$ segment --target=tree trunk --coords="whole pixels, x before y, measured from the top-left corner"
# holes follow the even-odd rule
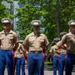
[[[59,0],[57,0],[56,3],[56,28],[58,38],[60,36],[59,33],[60,35],[59,25],[59,21],[60,13],[60,9]]]

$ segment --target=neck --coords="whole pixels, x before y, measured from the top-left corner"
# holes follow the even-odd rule
[[[4,32],[9,32],[10,30],[11,29],[7,30],[4,30]]]
[[[34,32],[34,34],[39,34],[41,32]]]
[[[39,36],[40,34],[40,32],[34,32],[35,37],[36,36]]]

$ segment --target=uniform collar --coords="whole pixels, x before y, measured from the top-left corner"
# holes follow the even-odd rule
[[[32,32],[32,36],[37,36],[37,37],[40,36],[40,33],[36,35],[33,33],[35,32]]]
[[[4,30],[0,33],[4,34],[5,33]],[[9,33],[12,34],[12,30],[10,30]]]

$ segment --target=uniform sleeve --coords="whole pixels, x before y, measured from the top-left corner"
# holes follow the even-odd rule
[[[13,34],[14,39],[14,43],[20,42],[19,41],[18,37],[16,33]]]
[[[21,49],[25,57],[26,51],[21,43],[20,47],[21,45]]]
[[[51,47],[51,52],[55,52],[53,51],[58,50],[58,47],[55,45]]]
[[[63,44],[67,42],[66,41],[67,35],[64,35],[61,40]]]
[[[15,50],[20,52],[20,45],[19,43],[17,49]]]
[[[26,52],[26,51],[23,46],[21,43],[21,45],[22,51]]]
[[[49,42],[46,36],[44,34],[45,40],[45,45],[48,46],[49,44]]]
[[[28,39],[30,37],[27,36],[23,42],[23,46],[24,45],[28,47],[29,46]]]

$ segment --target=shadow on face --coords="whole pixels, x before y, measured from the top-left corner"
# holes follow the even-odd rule
[[[39,30],[40,28],[40,26],[38,24],[37,26],[33,26],[34,31],[35,30]]]
[[[70,31],[73,33],[75,33],[75,25],[70,25]]]
[[[11,25],[9,24],[11,23],[3,23],[3,26],[4,30],[9,30]]]

